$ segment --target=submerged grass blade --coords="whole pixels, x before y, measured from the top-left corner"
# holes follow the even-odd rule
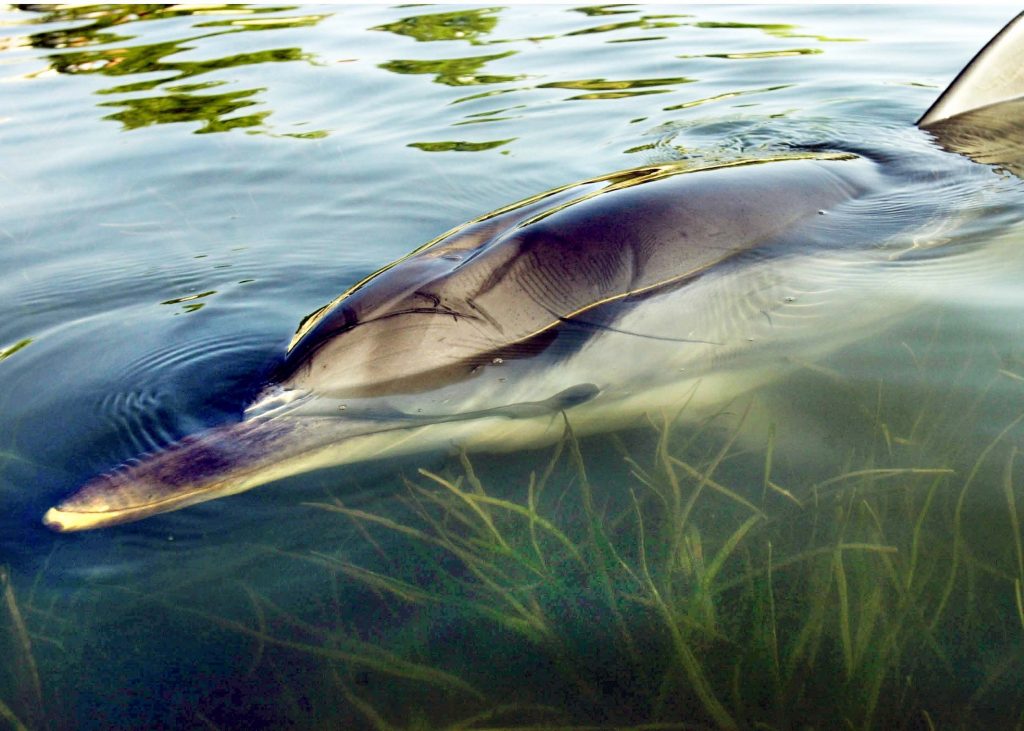
[[[955,474],[955,470],[948,468],[871,468],[846,472],[818,483],[812,486],[812,491],[821,491],[823,488],[864,477],[879,478],[884,478],[914,475],[950,475]]]
[[[1024,580],[1024,545],[1022,541],[1021,528],[1017,508],[1017,502],[1013,488],[1013,466],[1017,453],[1017,448],[1013,446],[1004,472],[1003,487],[1007,502],[1010,522],[1016,553],[1018,576],[1018,580]]]
[[[351,639],[342,640],[345,649],[338,649],[302,642],[282,639],[263,633],[237,621],[227,619],[189,607],[171,604],[160,600],[162,604],[176,611],[187,613],[205,620],[224,629],[261,640],[267,644],[286,648],[353,666],[362,667],[391,676],[425,683],[432,686],[452,691],[458,691],[483,700],[483,694],[461,678],[433,667],[405,660],[373,644]]]
[[[258,630],[261,636],[257,641],[257,645],[245,677],[253,677],[255,673],[262,661],[265,651],[266,645],[262,638],[268,634],[266,618],[263,608],[256,594],[249,586],[242,584],[242,587],[253,608],[257,621]]]
[[[854,666],[853,659],[853,646],[851,636],[849,594],[847,580],[843,559],[842,551],[837,548],[834,555],[833,564],[833,569],[838,595],[838,601],[840,636],[844,665],[847,680],[852,679]]]
[[[709,474],[700,472],[685,462],[674,457],[669,457],[672,464],[681,468],[690,476],[699,480],[708,487],[731,500],[747,508],[758,518],[763,519],[767,519],[767,515],[759,508],[748,500],[721,484],[710,478]]]
[[[715,695],[696,657],[685,641],[674,614],[664,601],[651,575],[647,559],[646,543],[642,512],[639,503],[633,494],[633,501],[638,523],[638,547],[641,573],[654,604],[670,634],[674,650],[686,676],[705,709],[721,729],[731,730],[740,728]]]
[[[444,600],[421,589],[420,588],[392,577],[362,568],[350,563],[324,556],[324,558],[331,561],[341,573],[377,591],[388,593],[409,604],[440,603]]]
[[[438,544],[437,540],[425,533],[406,525],[379,515],[356,509],[348,508],[339,503],[304,502],[303,505],[341,514],[370,523],[376,524],[394,531],[427,543]]]
[[[9,723],[13,731],[30,731],[28,727],[23,723],[5,703],[0,698],[0,719],[2,719]]]
[[[1021,579],[1016,579],[1014,583],[1015,595],[1015,601],[1018,613],[1018,617],[1021,623],[1022,627],[1024,627],[1024,590]]]
[[[497,544],[507,551],[509,547],[501,533],[496,527],[490,514],[481,508],[478,499],[483,496],[482,486],[477,494],[467,493],[448,480],[421,467],[418,471],[422,476],[426,477],[447,490],[453,495],[466,504],[476,515],[493,537]]]
[[[566,414],[562,412],[565,428],[565,441],[569,446],[572,462],[577,471],[580,493],[585,519],[591,557],[590,568],[596,575],[596,582],[629,655],[634,661],[640,657],[635,641],[623,616],[616,590],[611,577],[611,566],[615,565],[617,554],[603,528],[602,519],[594,505],[592,492],[580,446]]]
[[[762,518],[762,514],[756,514],[749,517],[724,543],[708,566],[702,578],[705,590],[710,590],[711,586],[725,563],[748,533]]]
[[[28,726],[34,729],[47,727],[42,716],[44,710],[42,688],[38,668],[35,658],[30,637],[15,596],[7,567],[0,567],[0,588],[3,594],[3,602],[16,646],[16,655],[9,659],[19,671],[18,678],[19,694],[32,715],[27,720]]]
[[[976,460],[964,483],[959,494],[954,512],[953,537],[953,555],[947,581],[929,627],[934,632],[944,612],[954,588],[962,555],[965,549],[963,544],[962,523],[963,510],[968,492],[982,465],[986,460],[988,456],[1010,431],[1024,420],[1023,412],[1005,427],[998,434],[982,451]]]
[[[772,469],[776,435],[776,427],[773,422],[769,427],[765,458],[764,463],[764,474],[762,488],[762,506],[767,498],[767,494],[771,480],[771,473]]]
[[[576,545],[569,537],[548,520],[539,516],[535,511],[512,502],[484,495],[468,495],[464,499],[500,508],[506,511],[528,519],[531,526],[539,526],[565,547],[575,561],[583,566],[586,565]]]
[[[905,580],[905,588],[908,592],[912,589],[921,549],[923,526],[943,477],[938,475],[932,482],[922,507],[915,522],[912,536],[909,562]]]
[[[340,689],[346,701],[364,716],[372,728],[376,731],[398,731],[400,730],[388,723],[380,713],[369,703],[356,695],[347,684],[337,677],[336,682]]]

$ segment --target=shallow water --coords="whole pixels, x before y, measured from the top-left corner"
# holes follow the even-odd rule
[[[422,555],[345,517],[309,505],[337,495],[349,506],[412,520],[394,500],[420,465],[459,474],[459,464],[439,453],[314,475],[119,528],[71,536],[50,534],[38,521],[44,510],[96,473],[239,414],[277,361],[302,318],[366,275],[459,223],[549,188],[631,167],[675,161],[699,165],[784,154],[815,144],[886,158],[895,171],[876,195],[834,217],[811,243],[928,245],[881,278],[871,269],[834,283],[869,325],[830,354],[797,347],[777,362],[779,378],[760,391],[738,442],[727,441],[747,402],[740,400],[708,431],[680,425],[678,455],[715,471],[716,485],[748,485],[781,547],[794,534],[824,536],[816,520],[868,515],[890,482],[863,485],[823,511],[790,515],[782,489],[817,507],[814,485],[851,470],[953,469],[927,510],[920,501],[931,483],[904,484],[899,511],[933,532],[934,545],[956,547],[931,567],[937,589],[917,594],[931,639],[885,667],[936,681],[919,691],[922,707],[951,726],[1020,719],[1024,616],[1013,607],[1020,531],[1008,507],[1021,503],[1014,459],[1024,433],[1013,421],[1024,411],[1024,354],[1020,350],[1023,184],[1011,175],[941,151],[912,123],[1010,13],[995,7],[319,7],[235,7],[2,11],[0,15],[0,309],[0,565],[7,565],[38,670],[38,691],[8,602],[0,615],[0,639],[13,659],[0,675],[0,699],[30,727],[314,727],[342,723],[374,726],[370,701],[400,728],[424,717],[434,726],[508,703],[519,708],[476,725],[530,723],[530,703],[574,724],[665,722],[725,723],[706,701],[644,702],[658,675],[614,679],[598,670],[617,663],[599,631],[586,643],[587,593],[553,600],[593,676],[569,683],[566,669],[504,625],[496,630],[454,588],[474,578],[423,552],[422,584],[436,599],[388,602],[323,555],[411,580],[405,556]],[[638,477],[607,437],[582,443],[596,499],[618,509]],[[473,461],[491,493],[524,503],[530,471],[544,469],[550,450]],[[852,669],[882,622],[864,615],[846,630],[861,653],[837,650],[836,684],[871,685]],[[701,514],[705,545],[722,545],[745,515],[730,500]],[[442,680],[398,674],[396,656],[470,679],[484,699]],[[893,701],[878,710],[887,726],[927,727],[919,709]],[[638,462],[649,459],[658,435],[644,430],[617,437]],[[823,727],[846,713],[825,696],[798,708]],[[562,501],[552,508],[584,544],[587,519]],[[640,640],[659,644],[639,609],[622,620]],[[552,479],[577,486],[580,475],[564,460]],[[861,584],[829,587],[837,607]],[[383,661],[355,639],[394,654]],[[745,665],[744,684],[763,680]]]

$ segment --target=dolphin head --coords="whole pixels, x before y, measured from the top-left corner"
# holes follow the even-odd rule
[[[486,353],[499,346],[501,333],[493,324],[473,310],[471,302],[451,292],[443,277],[431,276],[435,261],[427,260],[407,271],[397,269],[387,272],[372,287],[360,291],[336,306],[293,346],[274,379],[287,388],[337,397],[376,396],[400,392],[420,392],[469,377],[477,367],[486,361]]]

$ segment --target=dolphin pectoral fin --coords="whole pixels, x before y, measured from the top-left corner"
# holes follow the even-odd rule
[[[473,412],[457,415],[449,420],[464,420],[495,416],[507,418],[528,418],[552,414],[556,414],[591,400],[599,394],[601,390],[593,383],[582,383],[565,389],[545,400],[532,402],[524,402]]]
[[[418,415],[416,420],[424,423],[449,423],[489,418],[524,419],[555,414],[591,400],[600,393],[600,389],[593,383],[583,383],[568,388],[546,399],[539,401],[514,403],[497,407],[449,415],[424,417]]]

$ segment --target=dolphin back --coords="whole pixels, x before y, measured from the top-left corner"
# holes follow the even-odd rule
[[[848,154],[810,153],[692,169],[678,164],[638,169],[584,182],[471,222],[375,274],[306,320],[276,378],[284,387],[335,397],[369,397],[425,392],[467,379],[488,363],[534,356],[549,347],[557,330],[567,322],[577,323],[607,304],[658,290],[683,285],[725,261],[772,242],[787,231],[865,190],[866,163]]]

